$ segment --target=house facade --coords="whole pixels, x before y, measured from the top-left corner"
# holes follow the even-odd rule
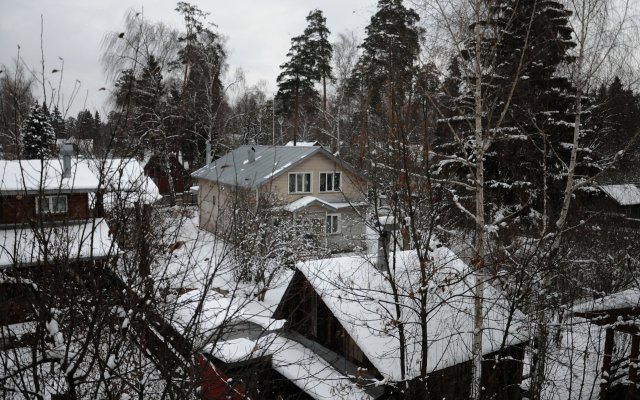
[[[198,183],[200,218],[200,227],[215,233],[226,232],[233,223],[238,210],[249,210],[255,212],[259,209],[279,210],[282,215],[292,219],[300,228],[302,234],[335,251],[351,250],[365,245],[365,215],[367,207],[367,179],[350,165],[320,146],[241,146],[192,174]]]
[[[21,319],[30,319],[21,307],[33,300],[26,290],[17,290],[23,282],[46,282],[56,276],[49,269],[72,276],[84,268],[93,267],[104,262],[116,254],[117,248],[111,239],[108,225],[98,212],[101,195],[99,180],[85,160],[73,159],[68,155],[60,159],[38,160],[0,160],[0,273],[4,278],[4,282],[14,289],[5,288],[5,295],[0,300],[0,309],[5,310],[0,317],[0,325],[17,322]],[[8,293],[14,292],[15,296]]]

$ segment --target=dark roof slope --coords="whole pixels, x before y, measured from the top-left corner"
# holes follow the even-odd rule
[[[193,173],[192,177],[227,185],[238,186],[250,189],[255,189],[283,173],[316,153],[321,153],[355,174],[363,178],[364,176],[347,163],[333,155],[323,147],[319,146],[275,146],[245,145],[239,147],[216,160],[212,163],[201,168]],[[253,148],[255,152],[254,161],[250,162],[249,155]]]

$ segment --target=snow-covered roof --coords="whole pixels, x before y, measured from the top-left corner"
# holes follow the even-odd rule
[[[116,158],[112,159],[97,160],[89,165],[95,174],[99,176],[102,170],[102,178],[107,191],[104,201],[106,209],[112,204],[125,202],[127,206],[133,205],[136,203],[151,204],[161,199],[162,197],[157,186],[150,177],[146,176],[142,165],[135,159],[121,159]]]
[[[38,160],[0,160],[0,193],[4,194],[27,193],[35,193],[40,191],[79,192],[93,192],[99,190],[99,181],[97,177],[91,170],[87,161],[75,158],[71,158],[71,172],[69,178],[63,177],[63,167],[61,159]]]
[[[305,196],[288,204],[283,207],[284,210],[290,212],[296,212],[306,208],[314,205],[322,207],[334,212],[341,209],[348,208],[363,206],[367,206],[369,204],[365,202],[350,203],[348,202],[329,202],[320,198],[313,196]]]
[[[255,340],[244,338],[239,338],[218,342],[211,352],[215,357],[226,363],[231,363],[248,360],[256,357],[271,356],[271,364],[274,369],[311,397],[318,400],[339,399],[372,399],[372,397],[348,377],[333,367],[322,357],[298,342],[274,333],[270,333]]]
[[[320,143],[317,141],[308,142],[306,141],[296,141],[296,143],[294,146],[294,142],[292,141],[290,141],[286,143],[286,146],[292,147],[296,146],[299,147],[305,147],[320,146]]]
[[[640,309],[640,289],[636,288],[633,288],[622,291],[597,299],[585,301],[575,305],[571,310],[574,313],[588,313],[624,309]]]
[[[333,211],[336,211],[336,208],[330,203],[314,196],[305,196],[283,207],[285,210],[291,212],[295,212],[308,207],[312,205],[315,205],[326,208]]]
[[[74,224],[63,224],[43,227],[34,229],[28,228],[20,228],[0,230],[0,267],[27,265],[32,265],[44,261],[44,254],[46,253],[50,262],[54,260],[76,260],[105,258],[110,255],[115,255],[117,251],[117,246],[111,239],[108,225],[104,219],[100,218],[89,222]]]
[[[226,185],[238,186],[250,189],[255,189],[285,172],[316,153],[320,153],[358,176],[364,176],[347,163],[331,154],[328,150],[321,146],[275,146],[245,145],[237,148],[231,152],[219,158],[212,163],[201,168],[191,175],[195,178],[202,179]],[[255,151],[254,161],[249,161],[249,153]]]
[[[295,384],[299,388],[316,400],[339,399],[348,399],[353,400],[373,398],[343,374],[336,370],[324,359],[298,342],[279,336],[271,334],[266,339],[270,344],[272,354],[271,359],[272,366],[275,370]]]
[[[620,205],[623,206],[640,205],[640,188],[633,184],[617,184],[613,185],[601,185],[600,189]]]
[[[359,256],[301,262],[297,266],[332,313],[340,322],[350,336],[384,378],[394,381],[400,380],[400,353],[394,301],[389,282],[374,266],[374,258],[370,259]],[[431,372],[470,360],[473,328],[473,276],[469,267],[448,249],[441,247],[431,252],[430,271],[436,271],[430,279],[427,304],[428,316],[428,338],[429,346],[427,370]],[[398,283],[402,306],[402,320],[406,329],[408,378],[416,376],[420,373],[421,349],[419,316],[416,311],[420,309],[418,294],[420,290],[419,263],[414,251],[406,251],[395,254],[396,271],[394,280]],[[485,284],[484,307],[483,354],[495,352],[500,348],[506,331],[506,345],[526,342],[526,332],[520,322],[524,317],[518,310],[513,316],[512,322],[507,326],[510,309],[507,300],[490,285]]]

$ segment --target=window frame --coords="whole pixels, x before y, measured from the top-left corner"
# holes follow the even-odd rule
[[[337,193],[342,191],[342,171],[319,171],[319,186],[318,188],[320,193]],[[328,176],[332,176],[332,190],[326,190],[326,179]],[[339,176],[339,184],[337,190],[334,186],[335,182],[335,176],[337,173]],[[322,179],[324,173],[325,179],[324,183],[325,185],[325,190],[322,189],[323,179]]]
[[[308,194],[312,193],[313,189],[313,172],[288,172],[288,180],[287,184],[288,194]],[[302,183],[302,191],[296,191],[298,190],[291,191],[291,176],[296,176],[294,183],[294,189],[297,189],[297,178],[298,174],[303,176],[308,175],[309,177],[309,190],[304,192],[304,180]]]
[[[341,233],[341,218],[339,213],[327,213],[325,217],[325,234],[328,235],[336,235]],[[331,226],[336,228],[337,229],[329,231],[329,221],[331,221]],[[335,218],[335,227],[333,222],[333,218]]]
[[[64,214],[68,213],[69,209],[69,203],[67,195],[47,195],[43,196],[36,197],[36,213],[41,214]],[[54,199],[63,197],[65,206],[63,211],[53,210],[53,206],[56,204]],[[45,199],[47,203],[47,209],[43,210],[41,206]]]

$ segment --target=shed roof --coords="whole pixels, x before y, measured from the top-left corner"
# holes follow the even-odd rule
[[[117,247],[109,235],[109,227],[104,219],[100,218],[93,221],[75,224],[64,224],[52,225],[35,229],[23,228],[0,230],[0,268],[12,266],[31,265],[43,262],[46,254],[50,262],[57,260],[67,260],[71,262],[76,260],[97,259],[115,255]]]
[[[359,256],[300,262],[297,267],[358,346],[384,378],[394,381],[400,380],[400,351],[394,302],[389,282],[382,273],[374,267],[373,260]],[[429,347],[427,369],[431,372],[452,366],[470,360],[473,334],[473,276],[469,267],[449,250],[442,246],[431,253],[431,268],[436,272],[430,280],[427,305],[428,315],[427,327]],[[395,281],[398,285],[402,306],[402,321],[405,327],[407,340],[406,353],[409,378],[419,375],[421,359],[421,340],[419,316],[419,296],[415,295],[420,290],[419,263],[414,251],[396,252]],[[506,346],[525,342],[527,337],[523,314],[516,310],[509,321],[511,308],[506,298],[490,285],[485,284],[484,303],[483,355],[498,351],[506,334]]]
[[[114,158],[112,159],[97,160],[90,164],[91,169],[99,176],[102,172],[102,179],[108,193],[105,199],[105,207],[114,206],[117,204],[123,204],[126,206],[132,206],[136,203],[151,204],[161,199],[162,197],[157,186],[149,176],[145,175],[143,167],[137,159],[124,159]]]
[[[623,206],[640,205],[640,188],[633,184],[614,184],[610,185],[601,185],[600,189],[620,205]]]
[[[279,146],[243,145],[219,158],[212,163],[201,168],[193,173],[193,177],[215,182],[226,185],[237,186],[249,189],[255,189],[285,172],[314,154],[320,153],[362,178],[364,176],[346,162],[336,157],[323,147],[319,146]],[[255,149],[254,161],[250,161],[249,154]]]

